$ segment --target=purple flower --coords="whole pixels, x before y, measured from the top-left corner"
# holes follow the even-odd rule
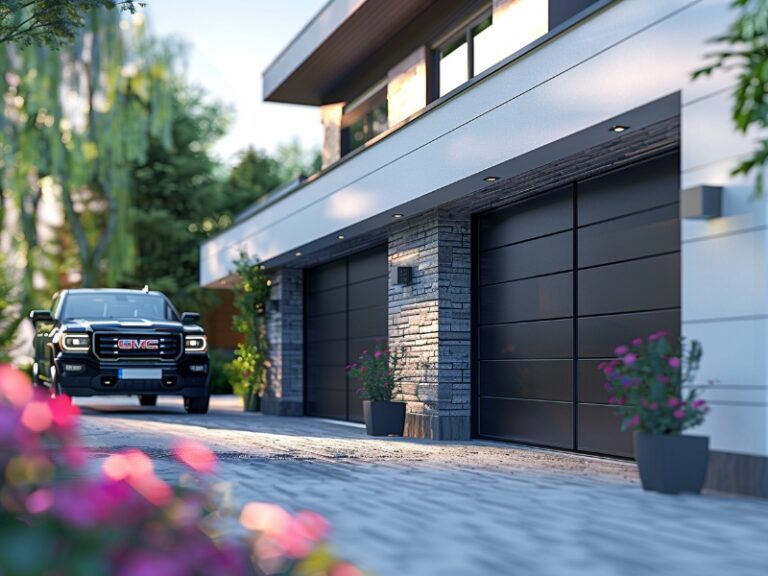
[[[624,356],[623,361],[623,362],[625,366],[629,366],[633,365],[636,361],[638,357],[634,354],[630,353]]]
[[[659,331],[655,333],[650,335],[649,334],[648,340],[651,341],[655,341],[666,337],[667,336],[667,332],[663,331]]]
[[[624,345],[622,345],[615,348],[615,353],[617,356],[621,356],[625,355],[628,351],[628,347]]]
[[[677,409],[679,410],[675,410],[673,414],[675,418],[680,420],[685,418],[685,410],[682,408]]]
[[[609,365],[608,365],[603,368],[603,370],[604,374],[608,375],[612,373],[614,370],[613,366]]]
[[[656,410],[658,409],[658,403],[654,402],[650,404],[650,409],[655,411]]]
[[[680,358],[676,357],[670,357],[668,360],[668,364],[671,368],[676,369],[680,368],[681,364],[681,362]]]
[[[643,343],[643,339],[638,337],[632,340],[632,345],[635,346],[641,346]]]
[[[703,407],[706,405],[706,401],[702,399],[696,399],[692,404],[693,408],[698,409]]]
[[[378,359],[382,356],[382,352],[378,350],[374,352],[374,358]]]
[[[639,415],[635,414],[627,421],[626,426],[629,428],[635,428],[639,425],[641,420]]]
[[[673,408],[681,404],[681,402],[678,398],[672,397],[668,399],[667,404],[668,406]]]
[[[607,392],[611,391],[611,385],[609,382],[605,382],[603,386],[604,390]]]

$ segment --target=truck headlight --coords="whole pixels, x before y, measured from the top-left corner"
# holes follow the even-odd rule
[[[62,333],[60,343],[62,349],[67,352],[88,352],[90,348],[90,337],[86,334],[72,334]]]
[[[205,335],[195,335],[191,336],[185,336],[185,351],[189,353],[203,353],[207,352],[208,348],[207,343],[207,339]]]

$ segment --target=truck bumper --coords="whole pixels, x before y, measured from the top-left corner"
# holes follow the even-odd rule
[[[131,361],[103,362],[86,355],[59,354],[55,362],[62,392],[71,396],[128,395],[145,394],[190,396],[208,396],[209,368],[209,361],[206,355],[186,355],[174,362]]]

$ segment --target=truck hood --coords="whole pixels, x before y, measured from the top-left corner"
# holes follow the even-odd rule
[[[148,333],[160,332],[169,333],[202,334],[203,330],[200,326],[183,324],[177,321],[167,321],[132,319],[91,320],[83,319],[70,319],[61,322],[61,330],[68,332],[93,333],[93,332]]]

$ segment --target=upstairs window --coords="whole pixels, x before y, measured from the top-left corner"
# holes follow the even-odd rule
[[[459,86],[498,61],[497,53],[492,38],[492,30],[493,20],[490,10],[474,20],[437,47],[434,52],[435,64],[435,84],[438,88],[436,96],[441,97]]]
[[[344,107],[342,119],[341,144],[341,151],[342,157],[360,147],[368,141],[382,133],[388,129],[388,108],[386,79],[367,91]]]

